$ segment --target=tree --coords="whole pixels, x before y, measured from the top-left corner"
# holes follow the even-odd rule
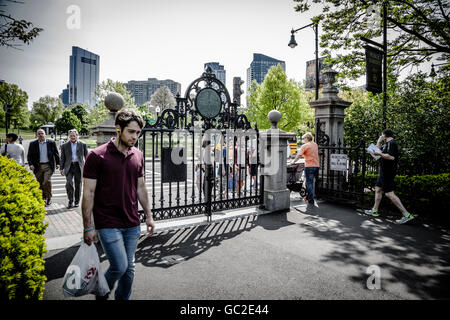
[[[388,62],[391,72],[399,73],[403,69],[409,66],[418,66],[434,57],[444,60],[450,58],[450,2],[438,0],[391,0],[385,2],[387,7],[388,49]],[[323,55],[327,56],[326,63],[331,63],[337,69],[341,69],[341,76],[355,79],[364,74],[365,70],[365,59],[363,47],[366,43],[362,41],[361,37],[373,39],[382,35],[382,29],[380,24],[381,1],[377,0],[313,0],[312,2],[317,4],[321,3],[323,7],[322,13],[312,19],[315,23],[320,23],[322,28],[320,46],[328,49],[323,51]],[[293,0],[298,3],[294,10],[304,13],[312,7],[308,0]],[[335,57],[331,57],[331,50],[339,52]]]
[[[93,107],[89,110],[88,122],[89,126],[97,126],[108,118],[109,111],[106,107],[104,103],[105,97],[111,92],[115,92],[121,94],[125,101],[124,108],[136,110],[138,112],[139,112],[136,108],[134,103],[134,99],[123,84],[117,81],[114,81],[110,79],[105,80],[100,83],[95,90],[95,96],[98,102],[98,105]]]
[[[413,175],[418,174],[433,174],[449,172],[450,168],[450,133],[447,128],[450,121],[450,115],[448,103],[450,99],[450,76],[445,75],[432,81],[428,80],[426,74],[417,73],[400,82],[391,81],[388,92],[390,97],[387,115],[388,122],[400,146],[399,169],[399,174]],[[354,145],[363,140],[367,143],[376,141],[381,132],[381,113],[382,97],[365,92],[359,89],[355,89],[350,92],[341,93],[342,98],[352,102],[352,105],[345,110],[346,115],[344,123],[344,134],[346,142],[352,141]],[[373,164],[373,168],[377,170],[378,164],[373,162],[368,156],[369,162]]]
[[[29,112],[27,106],[28,96],[26,92],[20,89],[17,85],[13,84],[8,84],[4,82],[0,84],[0,126],[5,127],[5,117],[4,106],[7,104],[11,104],[11,115],[16,121],[20,128],[26,128],[29,126],[30,120]]]
[[[75,129],[79,132],[81,131],[82,125],[81,121],[70,111],[72,110],[64,110],[61,117],[55,121],[55,129],[60,133],[67,133],[70,129]]]
[[[285,131],[291,131],[300,129],[305,130],[307,122],[313,123],[314,119],[314,112],[307,103],[303,89],[293,80],[288,80],[286,74],[282,69],[281,64],[270,68],[262,84],[258,85],[255,80],[251,84],[248,97],[249,107],[246,113],[249,120],[257,123],[259,129],[265,129],[270,128],[270,124],[267,118],[267,114],[274,109],[279,111],[282,115],[280,122],[278,124],[278,128]]]
[[[31,112],[31,118],[30,116],[31,123],[34,129],[38,127],[47,123],[55,123],[56,120],[59,119],[62,113],[64,106],[60,98],[52,97],[47,95],[47,96],[39,98],[39,100],[33,103],[33,108]]]
[[[158,106],[160,107],[160,111],[161,113],[164,109],[173,107],[176,105],[176,101],[172,93],[168,87],[166,86],[162,86],[155,91],[151,97],[150,102],[151,105],[155,107]]]
[[[22,20],[17,19],[6,13],[4,9],[0,8],[0,46],[13,47],[11,48],[19,49],[21,43],[28,44],[39,35],[39,33],[44,30],[42,28],[34,27],[32,23],[28,21],[22,19]],[[17,1],[7,0],[1,3],[0,7],[6,7],[6,2],[21,3]]]
[[[89,114],[87,110],[89,106],[87,105],[78,104],[76,105],[75,105],[70,108],[70,112],[73,114],[80,120],[81,126],[79,133],[82,135],[88,135],[90,132],[88,126],[88,116]]]

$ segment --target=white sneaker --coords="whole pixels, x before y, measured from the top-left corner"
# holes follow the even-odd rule
[[[371,215],[376,217],[379,216],[378,210],[371,209],[369,210],[365,210],[364,213],[368,215]]]
[[[402,219],[396,220],[395,222],[399,224],[403,224],[415,218],[414,217],[411,213],[410,214],[409,212],[407,216],[403,216]]]

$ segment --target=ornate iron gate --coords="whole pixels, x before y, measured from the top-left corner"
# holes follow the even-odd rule
[[[216,78],[209,67],[201,77],[193,81],[187,89],[184,97],[176,96],[176,107],[163,110],[153,123],[147,119],[139,140],[139,146],[145,156],[146,182],[149,192],[152,212],[155,220],[161,220],[203,214],[211,217],[212,212],[262,204],[263,176],[260,176],[259,145],[259,133],[256,126],[253,130],[247,117],[237,111],[238,105],[231,102],[229,94],[224,84]],[[145,220],[141,209],[141,221]]]
[[[364,200],[364,182],[366,171],[366,165],[367,161],[364,140],[356,145],[347,146],[339,140],[337,144],[330,142],[330,137],[324,133],[321,127],[324,124],[317,120],[316,123],[316,140],[319,146],[319,157],[320,167],[315,186],[315,190],[318,197],[340,202],[355,204],[362,204]]]

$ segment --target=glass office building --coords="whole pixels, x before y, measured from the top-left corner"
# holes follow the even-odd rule
[[[268,71],[272,66],[276,66],[277,64],[281,65],[284,71],[286,71],[286,67],[285,62],[262,54],[254,53],[253,56],[253,60],[250,65],[250,66],[247,70],[247,93],[252,81],[255,80],[259,85],[263,82],[266,75]]]
[[[225,70],[223,65],[221,65],[217,62],[210,62],[204,64],[204,69],[207,70],[205,69],[209,66],[212,70],[218,80],[220,80],[226,87],[226,70]]]
[[[70,58],[69,87],[69,104],[73,104],[77,103],[84,104],[86,103],[93,107],[97,103],[94,94],[95,90],[99,82],[99,69],[100,59],[99,55],[75,46],[72,46],[72,54]]]

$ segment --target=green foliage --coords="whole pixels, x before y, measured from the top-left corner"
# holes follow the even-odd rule
[[[1,20],[0,27],[0,46],[4,47],[4,46],[18,49],[21,43],[28,44],[39,35],[39,33],[44,30],[42,28],[34,27],[32,23],[28,21],[22,19],[22,20],[17,19],[11,16],[11,14],[6,14],[6,10],[0,7],[0,16]],[[5,1],[2,1],[2,7],[6,7]],[[22,2],[15,1],[13,2],[20,3]]]
[[[406,209],[414,214],[418,214],[422,216],[441,218],[450,220],[447,206],[450,201],[450,173],[443,173],[445,174],[433,175],[403,176],[396,176],[394,180],[396,185],[395,193],[401,200]],[[365,176],[365,188],[371,189],[374,188],[378,175],[374,174],[369,174]],[[381,203],[380,209],[398,213],[398,209],[393,205],[389,199],[385,199]],[[373,196],[367,197],[367,205],[373,205]]]
[[[39,98],[39,100],[33,103],[33,108],[31,114],[31,118],[30,118],[33,129],[37,129],[40,126],[49,123],[55,123],[56,120],[59,119],[64,109],[64,106],[60,98],[52,97],[47,95],[47,96]]]
[[[278,128],[285,131],[291,131],[306,130],[306,122],[314,123],[314,113],[312,108],[308,105],[304,91],[295,81],[287,79],[286,73],[282,69],[281,64],[270,68],[262,84],[258,85],[255,80],[250,86],[248,99],[249,107],[245,113],[250,121],[258,123],[258,129],[266,129],[270,128],[270,124],[267,118],[267,114],[272,110],[278,110],[282,115],[280,122],[278,124]]]
[[[44,234],[47,226],[44,222],[45,210],[41,191],[38,183],[32,174],[13,160],[0,155],[0,300],[33,300],[42,299],[46,278],[44,274],[44,261],[43,256],[46,251]]]
[[[5,117],[4,106],[7,104],[11,104],[12,113],[11,111],[11,117],[16,119],[17,123],[20,128],[25,128],[29,126],[30,122],[30,114],[27,107],[28,96],[26,92],[21,90],[16,84],[0,83],[0,127],[5,127]],[[11,126],[15,123],[11,120],[10,124]]]
[[[390,70],[399,73],[408,66],[417,66],[433,58],[450,59],[450,27],[448,15],[450,8],[450,2],[438,0],[392,1],[383,1],[387,4],[388,48],[388,63]],[[363,46],[367,44],[359,38],[365,37],[380,43],[382,41],[378,37],[382,36],[382,2],[378,0],[349,0],[345,1],[335,0],[313,0],[314,6],[322,6],[322,12],[311,20],[320,21],[320,46],[327,49],[320,55],[327,56],[326,63],[332,63],[335,69],[340,70],[343,78],[355,79],[365,73],[365,58]],[[297,3],[295,10],[303,13],[311,9],[311,0],[293,0]],[[337,52],[335,57],[331,56],[332,51]]]
[[[107,94],[111,92],[115,92],[121,94],[125,101],[124,108],[132,109],[140,113],[137,109],[134,103],[134,99],[123,84],[117,81],[114,81],[110,79],[105,80],[107,81],[102,81],[97,87],[95,91],[95,96],[99,104],[89,109],[88,122],[89,127],[93,127],[97,126],[108,118],[109,110],[105,106],[104,101]]]
[[[80,120],[70,111],[72,110],[64,110],[61,117],[55,122],[55,129],[60,133],[68,134],[67,133],[68,131],[72,129],[76,129],[79,133],[81,130],[82,125]]]
[[[448,101],[450,101],[450,76],[443,76],[432,81],[428,80],[425,74],[420,73],[408,77],[405,81],[398,83],[391,81],[388,93],[387,116],[387,127],[393,131],[400,148],[399,173],[407,175],[444,173],[450,171],[450,134],[448,127],[450,120],[450,110]],[[366,144],[375,143],[382,131],[382,96],[363,92],[359,90],[354,90],[340,95],[345,99],[354,103],[346,111],[344,126],[344,133],[346,141],[358,142],[364,140]]]
[[[88,126],[89,126],[88,122],[88,118],[89,114],[87,110],[88,110],[89,106],[87,105],[78,104],[73,106],[70,109],[71,113],[75,115],[80,121],[81,125],[81,128],[79,132],[82,135],[88,135],[90,132]]]

